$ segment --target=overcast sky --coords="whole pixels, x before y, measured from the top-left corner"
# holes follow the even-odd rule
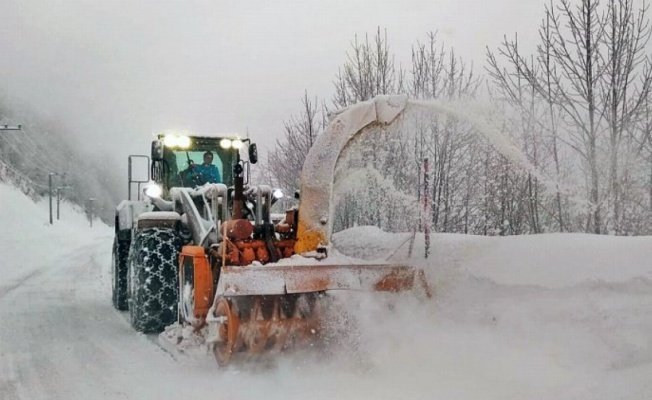
[[[282,134],[283,121],[298,111],[303,91],[331,99],[333,79],[355,35],[373,34],[377,27],[387,28],[391,48],[405,65],[409,63],[410,46],[418,40],[425,40],[427,31],[439,31],[439,38],[469,60],[474,58],[478,69],[482,68],[486,44],[495,49],[503,35],[518,31],[521,38],[532,38],[543,15],[544,0],[442,0],[420,1],[415,0],[245,1],[42,0],[0,0],[0,91],[29,105],[39,113],[63,120],[72,133],[86,144],[99,145],[121,159],[130,153],[148,153],[148,142],[156,132],[168,129],[182,129],[199,134],[249,131],[252,138],[265,147],[272,147],[275,138]]]

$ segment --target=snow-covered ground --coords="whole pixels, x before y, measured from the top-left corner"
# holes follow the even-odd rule
[[[423,260],[423,240],[418,236],[410,262],[423,266],[436,294],[433,300],[423,303],[410,295],[335,293],[336,302],[348,304],[347,315],[336,319],[342,336],[333,339],[337,347],[325,356],[314,351],[295,352],[262,365],[246,364],[219,370],[209,354],[196,352],[186,356],[164,352],[154,335],[140,335],[131,330],[124,314],[114,311],[110,301],[110,276],[111,228],[95,223],[93,228],[69,207],[62,208],[62,221],[47,225],[47,202],[36,204],[16,190],[0,183],[0,367],[0,399],[169,399],[173,398],[264,399],[648,399],[652,390],[652,237],[624,238],[569,234],[490,238],[455,235],[433,235],[430,259]],[[335,235],[337,249],[347,255],[376,259],[386,257],[410,235],[385,233],[375,228],[359,227]],[[408,247],[407,242],[391,259],[404,262]]]

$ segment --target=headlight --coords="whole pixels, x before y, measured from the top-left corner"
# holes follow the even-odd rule
[[[173,135],[166,135],[163,141],[165,146],[168,147],[173,147],[177,146],[178,143],[177,136]]]
[[[181,136],[173,134],[169,134],[164,137],[163,142],[166,147],[173,148],[175,147],[184,148],[184,149],[190,147],[191,141],[188,136]]]
[[[220,141],[220,146],[224,149],[240,149],[243,147],[244,143],[241,139],[235,138],[237,139],[231,139],[225,138]]]
[[[228,149],[231,147],[232,141],[229,139],[222,139],[220,142],[220,146],[224,149]]]
[[[191,144],[191,141],[189,137],[185,136],[179,136],[177,139],[177,146],[183,149],[189,148]]]
[[[151,185],[146,188],[145,193],[148,197],[153,198],[158,198],[161,196],[162,192],[162,188],[160,185],[154,184],[155,185]]]

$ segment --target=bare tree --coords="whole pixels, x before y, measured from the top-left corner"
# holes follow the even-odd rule
[[[441,48],[437,48],[437,32],[428,32],[428,40],[426,44],[418,43],[412,47],[412,60],[411,79],[408,85],[408,92],[412,98],[421,99],[426,99],[437,98],[445,85],[443,81],[446,76],[444,71],[445,55],[442,43]]]
[[[401,68],[395,69],[394,55],[390,52],[386,29],[382,34],[379,27],[371,42],[366,34],[364,42],[359,42],[357,35],[351,45],[351,51],[347,53],[347,60],[339,70],[334,81],[335,93],[332,104],[337,108],[343,108],[360,101],[368,100],[380,94],[389,94],[402,93],[404,89],[404,72]]]
[[[641,207],[647,210],[648,216],[646,220],[648,228],[642,234],[648,234],[652,233],[652,105],[649,99],[645,99],[641,117],[638,122],[635,130],[638,134],[634,136],[634,141],[636,145],[636,154],[640,156],[643,161],[641,167],[644,172],[641,174],[645,177],[643,183],[645,194],[647,198],[647,204]]]
[[[567,0],[559,0],[557,6],[551,1],[546,7],[546,15],[539,30],[540,43],[537,49],[537,63],[529,63],[519,54],[517,40],[505,41],[499,50],[499,54],[513,69],[513,73],[507,75],[489,50],[488,55],[490,73],[505,97],[513,99],[517,97],[515,80],[525,79],[548,106],[548,121],[556,176],[559,181],[561,172],[559,154],[560,142],[580,156],[585,167],[589,207],[589,212],[585,221],[585,230],[597,233],[612,231],[622,234],[622,208],[625,202],[633,201],[634,195],[624,193],[623,178],[627,178],[627,191],[636,190],[637,185],[632,183],[631,160],[622,161],[623,155],[632,153],[632,143],[642,143],[642,139],[631,136],[642,130],[635,129],[638,120],[644,119],[645,102],[649,97],[652,84],[652,70],[645,48],[652,32],[646,15],[648,8],[644,1],[638,10],[634,10],[634,0],[608,0],[603,8],[598,0],[581,0],[576,7]],[[556,196],[557,217],[560,229],[564,229],[561,195]]]
[[[622,189],[620,182],[619,156],[623,142],[631,132],[632,125],[639,116],[649,95],[652,82],[652,70],[649,57],[644,51],[652,33],[649,22],[645,17],[648,7],[644,1],[639,11],[634,10],[633,0],[609,0],[604,28],[603,43],[605,50],[600,59],[604,72],[600,77],[599,84],[604,106],[603,113],[609,128],[609,172],[608,183],[613,223],[616,233],[622,234],[623,230],[621,225]]]
[[[557,219],[559,230],[564,233],[565,227],[564,218],[562,210],[561,192],[559,187],[559,183],[561,179],[561,172],[558,138],[558,128],[559,124],[558,117],[559,114],[557,105],[558,93],[558,88],[553,85],[553,77],[556,76],[556,67],[553,63],[551,55],[552,51],[552,35],[550,27],[550,16],[548,13],[539,31],[542,42],[539,53],[539,58],[543,75],[544,85],[543,89],[547,92],[544,97],[547,108],[547,119],[550,125],[549,130],[549,136],[551,140],[551,150],[554,162],[555,172],[555,180],[557,187],[555,198],[555,203],[557,214]]]
[[[541,164],[540,144],[541,140],[542,122],[541,115],[543,111],[539,105],[541,99],[536,90],[520,73],[519,63],[508,62],[510,69],[501,66],[495,55],[487,48],[487,57],[488,65],[486,69],[496,90],[494,95],[510,107],[516,109],[515,128],[518,132],[522,149],[535,169],[539,168]],[[528,172],[522,179],[515,182],[525,194],[524,199],[527,207],[520,210],[526,212],[530,233],[541,233],[540,208],[544,200],[540,197],[540,185],[537,178]],[[510,60],[510,52],[515,55],[516,60],[525,62],[519,53],[518,34],[510,43],[505,39],[502,46],[499,50],[500,55]],[[531,71],[538,73],[539,66],[531,59],[528,64]]]
[[[417,168],[416,193],[420,193],[421,166],[424,158],[428,158],[432,163],[431,206],[433,229],[444,232],[455,231],[467,221],[469,209],[463,205],[463,201],[470,198],[458,194],[468,189],[466,177],[458,172],[463,171],[471,172],[465,165],[470,159],[469,155],[474,152],[469,148],[475,145],[470,139],[471,131],[469,126],[450,116],[445,118],[431,114],[431,119],[415,125],[414,150],[415,164]],[[431,32],[427,34],[426,44],[418,43],[412,48],[412,67],[410,72],[411,78],[407,85],[411,97],[421,99],[430,99],[439,98],[449,100],[474,97],[481,81],[475,74],[472,63],[469,67],[461,58],[457,57],[453,49],[445,53],[443,45],[438,46],[436,33]]]
[[[589,173],[588,186],[590,209],[586,229],[599,234],[603,227],[602,218],[598,152],[600,108],[598,86],[600,76],[604,71],[600,69],[599,56],[599,44],[603,41],[604,31],[604,19],[599,13],[597,0],[582,0],[578,7],[573,7],[568,0],[561,0],[556,8],[552,3],[546,6],[546,19],[545,28],[539,29],[543,44],[538,47],[538,62],[552,62],[555,68],[545,67],[547,76],[543,77],[527,63],[519,53],[517,42],[504,41],[500,52],[516,68],[517,76],[526,79],[543,98],[558,105],[565,117],[572,121],[569,144],[585,161]]]
[[[306,90],[301,101],[302,107],[299,115],[292,116],[284,125],[284,138],[276,140],[275,148],[268,154],[265,170],[272,176],[264,177],[270,179],[281,188],[292,191],[298,190],[300,182],[300,174],[307,154],[314,143],[319,133],[323,130],[325,122],[321,115],[324,111],[318,109],[318,99],[311,100]]]

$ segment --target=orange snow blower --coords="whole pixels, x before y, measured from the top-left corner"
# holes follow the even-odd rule
[[[224,365],[236,357],[283,350],[298,342],[318,340],[328,304],[328,292],[332,290],[350,290],[396,292],[418,289],[429,297],[430,293],[423,271],[404,265],[360,262],[336,256],[331,249],[333,184],[336,164],[347,143],[365,127],[374,124],[389,124],[405,107],[405,99],[398,97],[380,97],[351,107],[337,114],[327,129],[318,138],[306,158],[302,172],[299,207],[287,211],[281,221],[273,222],[270,211],[275,199],[274,191],[266,185],[253,186],[249,181],[249,165],[257,161],[256,146],[247,139],[225,135],[217,137],[162,134],[152,144],[150,175],[145,200],[125,200],[116,208],[116,233],[113,252],[113,305],[118,310],[129,310],[131,326],[142,332],[159,332],[175,322],[192,327],[203,335],[212,348],[218,363]],[[248,145],[248,161],[242,160],[239,153]],[[132,179],[131,155],[129,168],[130,184],[145,182]]]

